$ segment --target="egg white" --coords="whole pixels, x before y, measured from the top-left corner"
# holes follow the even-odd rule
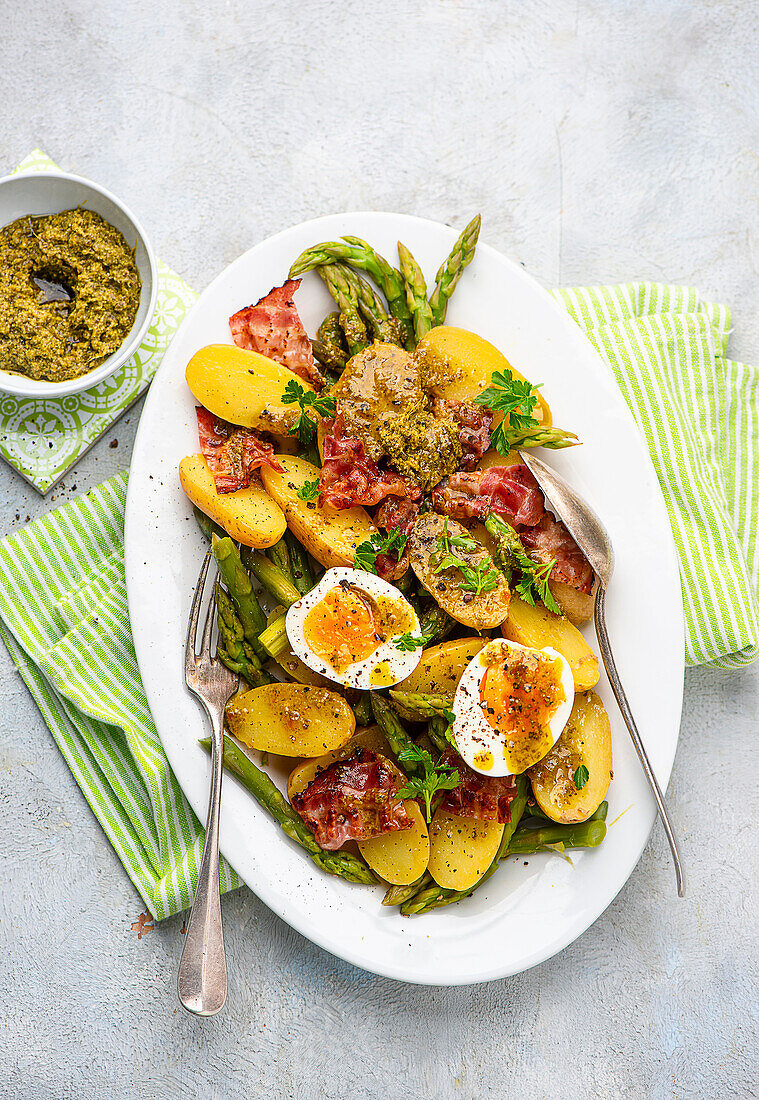
[[[370,656],[339,671],[322,657],[313,652],[305,639],[304,625],[307,614],[334,588],[345,580],[354,588],[376,598],[380,596],[402,603],[412,623],[408,632],[418,636],[420,632],[419,620],[412,606],[398,589],[375,574],[346,567],[336,567],[328,570],[314,588],[289,608],[285,621],[288,638],[295,654],[312,670],[345,687],[367,690],[392,686],[409,676],[420,662],[424,650],[421,646],[413,651],[402,651],[395,646],[393,636],[378,646]],[[381,678],[375,672],[378,666],[383,666]],[[402,630],[394,638],[408,631]]]
[[[491,657],[503,651],[503,647],[530,652],[557,660],[560,666],[560,680],[565,698],[558,706],[547,725],[553,739],[546,752],[555,744],[567,724],[574,701],[574,682],[571,669],[566,659],[553,648],[535,649],[502,639],[494,639],[474,656],[463,673],[455,694],[454,707],[455,720],[452,731],[460,755],[471,768],[483,775],[497,777],[512,774],[504,755],[505,737],[489,723],[480,706],[480,686]],[[493,766],[487,770],[475,762],[477,756],[489,750],[493,758]]]

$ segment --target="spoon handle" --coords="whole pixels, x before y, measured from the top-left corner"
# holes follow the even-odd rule
[[[676,875],[678,896],[683,897],[685,893],[684,873],[677,840],[671,822],[663,794],[653,771],[634,719],[614,661],[605,619],[605,590],[600,586],[596,599],[594,619],[603,662],[614,694],[657,804],[660,817],[671,849]]]

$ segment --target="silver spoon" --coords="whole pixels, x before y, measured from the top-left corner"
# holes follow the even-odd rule
[[[609,537],[599,518],[585,501],[554,471],[539,459],[524,452],[519,452],[522,460],[532,472],[540,487],[584,554],[598,578],[599,587],[595,603],[594,619],[602,657],[611,686],[657,804],[660,817],[671,849],[676,875],[678,896],[683,897],[685,893],[684,874],[677,841],[664,798],[652,768],[633,716],[619,676],[612,652],[605,619],[605,593],[614,571],[614,555]]]

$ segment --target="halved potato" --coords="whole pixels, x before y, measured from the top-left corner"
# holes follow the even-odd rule
[[[283,511],[260,485],[253,485],[232,493],[218,494],[216,490],[214,480],[205,458],[201,453],[183,458],[179,468],[181,485],[191,502],[223,528],[233,540],[258,549],[270,547],[280,539],[287,526]]]
[[[568,723],[557,742],[546,757],[528,771],[535,797],[542,811],[551,819],[561,823],[570,824],[585,821],[593,814],[605,797],[612,775],[612,752],[610,722],[600,698],[593,691],[577,694]],[[575,772],[583,764],[588,770],[588,780],[580,790],[574,783]]]
[[[488,638],[470,637],[443,642],[424,650],[421,661],[415,670],[404,680],[395,685],[395,689],[399,691],[426,694],[453,694],[466,667],[472,659],[488,641]]]
[[[303,459],[293,456],[277,455],[277,461],[284,468],[281,473],[269,467],[262,467],[261,474],[265,489],[285,514],[287,524],[307,551],[326,568],[337,566],[352,566],[356,547],[377,531],[368,513],[361,505],[340,511],[328,506],[320,507],[316,500],[301,500],[296,493],[307,483],[319,478],[319,469]]]
[[[503,835],[504,825],[491,821],[481,821],[452,814],[440,807],[433,816],[430,828],[430,853],[428,869],[434,880],[443,888],[457,890],[468,890],[481,878],[493,861]]]
[[[317,775],[336,760],[347,759],[359,748],[364,748],[388,757],[392,754],[385,735],[376,724],[361,729],[339,748],[316,758],[302,761],[291,771],[288,778],[287,792],[289,801],[297,794],[301,793]]]
[[[481,471],[485,471],[493,467],[507,467],[521,464],[522,461],[518,451],[511,451],[505,456],[495,449],[488,449],[477,464],[477,469]]]
[[[371,839],[357,842],[361,854],[373,871],[390,884],[397,885],[407,885],[419,878],[424,872],[427,866],[430,854],[430,844],[427,826],[422,813],[416,802],[412,800],[404,800],[404,806],[413,823],[412,828],[385,833]]]
[[[549,580],[549,588],[554,598],[561,608],[563,613],[573,625],[580,625],[586,623],[593,617],[595,601],[594,593],[583,593],[561,581]]]
[[[446,519],[434,512],[425,512],[417,517],[409,534],[407,544],[410,564],[422,584],[446,613],[470,629],[483,630],[499,626],[506,618],[511,594],[505,575],[496,569],[488,552],[482,546],[473,551],[452,547],[453,553],[471,568],[490,569],[494,587],[489,591],[473,592],[462,589],[463,575],[458,567],[447,568],[439,572],[435,571],[439,553],[439,541],[447,534],[449,539],[460,537],[472,541],[467,529],[454,520]]]
[[[476,334],[456,327],[443,325],[434,328],[422,338],[418,346],[418,353],[429,356],[433,365],[439,364],[440,368],[433,376],[432,390],[435,395],[446,399],[471,403],[473,399],[491,384],[493,372],[509,370],[514,378],[524,381],[524,376],[512,366],[503,354],[494,346]],[[551,426],[552,420],[550,408],[539,390],[535,416],[543,426]],[[498,414],[496,422],[503,418]]]
[[[301,414],[298,404],[283,405],[281,398],[289,382],[295,379],[306,391],[313,391],[313,387],[274,360],[252,351],[241,349],[233,345],[210,345],[203,348],[192,357],[186,369],[186,381],[192,393],[201,404],[217,416],[232,423],[285,436]]]
[[[257,687],[234,697],[226,706],[226,721],[231,733],[248,747],[289,757],[315,757],[339,747],[351,738],[355,729],[355,716],[343,697],[337,692],[301,684],[278,682]]]
[[[576,693],[594,687],[599,678],[598,660],[582,634],[568,619],[554,614],[540,604],[530,605],[517,595],[513,595],[502,630],[503,636],[512,641],[535,648],[552,647],[564,656],[572,669]]]

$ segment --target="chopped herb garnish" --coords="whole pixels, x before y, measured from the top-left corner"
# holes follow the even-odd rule
[[[396,636],[393,640],[393,645],[401,651],[412,652],[425,646],[430,639],[429,637],[423,634],[417,635],[408,632],[402,635]]]
[[[393,530],[384,535],[379,532],[373,533],[370,538],[357,546],[354,555],[354,568],[376,573],[376,560],[379,555],[386,555],[394,557],[396,561],[400,560],[406,545],[407,537],[396,530]]]
[[[583,763],[574,771],[574,784],[577,790],[583,789],[589,780],[589,770]]]
[[[296,494],[298,498],[304,501],[308,501],[315,500],[319,494],[319,479],[308,480],[298,489]]]
[[[406,784],[398,793],[401,798],[418,798],[424,800],[426,822],[430,823],[433,811],[432,801],[436,793],[445,790],[452,790],[459,786],[460,779],[458,770],[435,762],[429,753],[412,742],[398,754],[398,759],[401,764],[413,764],[424,771],[424,775],[407,778]]]
[[[537,563],[527,555],[516,531],[497,515],[490,513],[485,522],[486,529],[496,541],[497,549],[496,557],[502,570],[510,578],[514,569],[521,574],[516,586],[516,593],[526,602],[533,605],[538,601],[542,602],[546,608],[556,614],[562,613],[550,590],[548,583],[553,568],[556,564],[555,559],[545,563]]]
[[[289,434],[298,435],[301,446],[307,449],[313,442],[316,431],[316,423],[307,410],[311,409],[322,417],[330,417],[334,415],[336,408],[334,396],[329,393],[318,394],[312,391],[305,390],[295,379],[290,379],[281,398],[283,404],[298,404],[301,410],[300,416],[294,426],[289,429]]]
[[[437,552],[433,557],[433,572],[437,574],[447,569],[454,568],[461,572],[462,580],[457,584],[463,591],[472,592],[477,596],[491,591],[497,586],[499,574],[489,556],[478,563],[471,564],[452,552],[454,548],[471,553],[483,548],[475,540],[462,536],[448,536],[448,522],[446,518],[444,529],[444,533],[437,538]]]

